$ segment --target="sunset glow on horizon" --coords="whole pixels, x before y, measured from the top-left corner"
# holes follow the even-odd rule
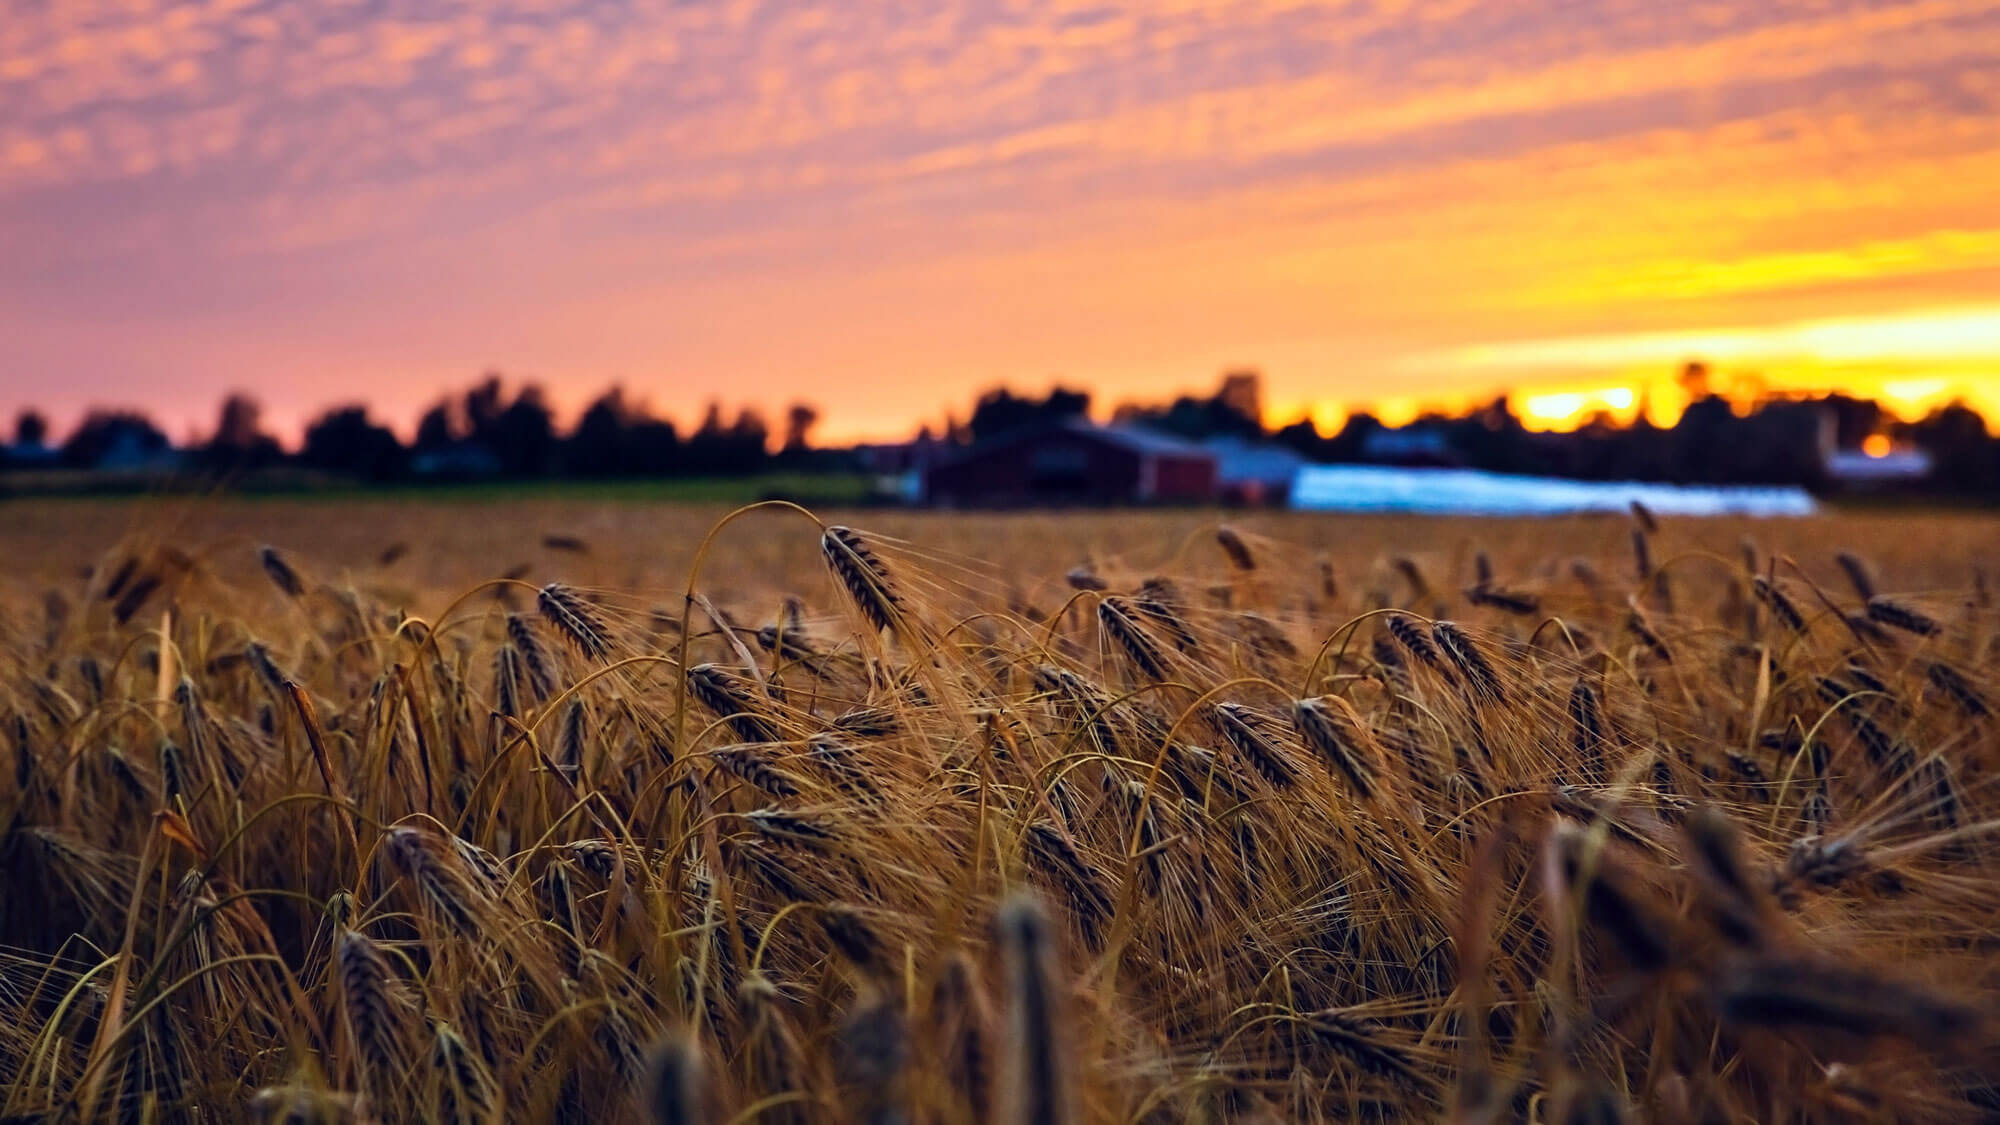
[[[1730,393],[1841,390],[1880,398],[1905,419],[1960,398],[2000,423],[2000,0],[1443,3],[1226,0],[838,5],[807,0],[738,0],[629,7],[598,0],[287,5],[254,0],[39,0],[9,5],[0,38],[0,413],[37,405],[68,425],[90,404],[142,406],[178,436],[209,424],[224,393],[249,388],[286,435],[324,406],[362,400],[398,428],[487,369],[542,383],[567,415],[615,381],[685,425],[712,399],[777,411],[797,399],[822,408],[821,439],[896,438],[999,385],[1088,387],[1100,406],[1210,390],[1224,369],[1261,369],[1271,421],[1310,416],[1329,430],[1352,408],[1403,421],[1426,408],[1465,409],[1505,391],[1531,428],[1570,429],[1592,415],[1671,417],[1680,365],[1702,359]]]

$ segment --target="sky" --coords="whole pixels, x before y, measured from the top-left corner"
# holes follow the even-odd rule
[[[0,412],[32,403],[69,422],[88,404],[137,404],[182,433],[207,424],[224,392],[252,389],[281,433],[328,405],[363,400],[404,428],[427,403],[491,368],[540,382],[570,411],[615,381],[683,421],[709,401],[818,404],[824,437],[888,436],[967,405],[984,386],[1088,385],[1103,403],[1210,388],[1226,367],[1259,367],[1273,420],[1374,404],[1391,416],[1517,386],[1530,419],[1552,423],[1580,408],[1640,409],[1690,357],[1769,387],[1832,386],[1889,396],[1910,411],[1962,394],[2000,416],[2000,0],[1599,0],[1376,0],[1331,4],[1262,0],[875,0],[335,1],[0,0]]]

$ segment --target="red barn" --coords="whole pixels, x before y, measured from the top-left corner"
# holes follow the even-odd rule
[[[937,463],[925,473],[924,499],[931,504],[958,507],[983,507],[1213,502],[1217,493],[1217,460],[1213,454],[1193,443],[1137,427],[1101,427],[1079,418],[1048,426],[1030,428],[983,443]]]

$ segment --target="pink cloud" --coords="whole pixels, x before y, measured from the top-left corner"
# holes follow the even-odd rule
[[[1555,337],[1618,322],[1664,331],[1675,318],[1799,315],[1796,304],[1862,305],[1901,290],[1937,299],[1986,280],[1997,224],[1979,186],[2000,182],[2000,5],[1984,0],[1829,5],[1771,0],[1684,6],[1639,3],[1324,4],[1234,0],[1019,5],[973,0],[927,5],[759,2],[623,6],[583,1],[296,6],[229,0],[197,4],[63,2],[0,20],[0,302],[0,331],[34,318],[33,342],[0,359],[0,400],[51,395],[114,352],[134,385],[208,394],[207,369],[266,364],[298,373],[279,393],[307,408],[363,365],[422,382],[460,379],[485,363],[534,364],[564,383],[692,379],[773,396],[826,387],[826,372],[894,371],[941,402],[985,379],[1069,370],[1124,386],[1219,362],[1264,361],[1297,397],[1349,394],[1371,382],[1353,366],[1457,346],[1503,328]],[[830,408],[883,419],[910,396],[852,389]]]

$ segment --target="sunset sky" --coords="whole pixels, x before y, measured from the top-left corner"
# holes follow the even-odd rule
[[[1898,396],[1909,410],[1965,393],[2000,420],[2000,2],[1392,0],[1327,5],[1263,0],[600,3],[583,0],[281,4],[242,0],[0,0],[0,411],[40,404],[66,425],[90,402],[143,405],[183,435],[232,387],[254,388],[283,432],[326,404],[363,398],[399,425],[488,366],[545,383],[567,409],[617,380],[684,421],[707,400],[819,403],[828,438],[897,434],[999,381],[1036,389],[1059,377],[1112,400],[1208,388],[1226,366],[1261,367],[1276,418],[1376,402],[1394,411],[1521,386],[1536,417],[1601,403],[1636,410],[1632,387],[1696,356],[1775,386],[1832,385]]]

